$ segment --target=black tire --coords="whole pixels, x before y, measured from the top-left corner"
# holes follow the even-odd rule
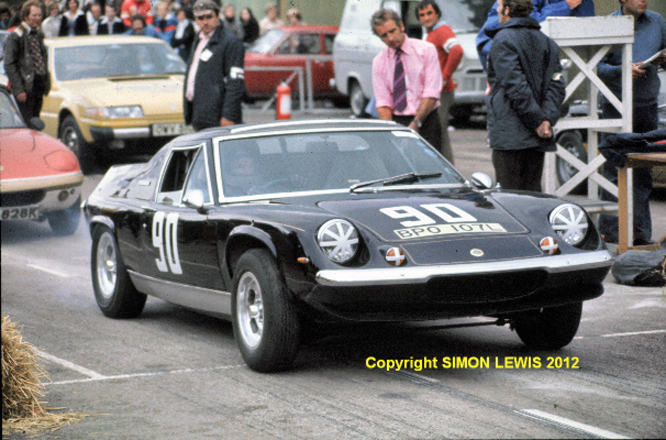
[[[91,146],[86,142],[74,117],[70,115],[65,118],[59,128],[59,138],[76,156],[79,162],[81,169],[84,174],[88,174],[93,173],[97,164],[97,158]]]
[[[576,131],[565,131],[557,136],[557,143],[580,160],[587,163],[587,153],[583,142],[583,138],[580,132]],[[559,185],[563,185],[579,171],[559,156],[556,159],[556,168]],[[584,180],[569,193],[574,194],[585,194],[587,191],[587,180]]]
[[[362,118],[367,116],[365,109],[368,103],[368,100],[365,96],[360,85],[357,81],[352,81],[349,90],[349,95],[350,107],[353,115],[358,118]]]
[[[561,306],[545,308],[526,313],[517,318],[514,322],[514,328],[519,337],[529,348],[541,350],[557,350],[569,344],[573,339],[578,329],[582,314],[582,302],[578,302]]]
[[[291,368],[299,347],[300,324],[297,312],[289,297],[287,288],[280,275],[277,263],[273,257],[264,250],[254,249],[243,254],[235,267],[232,296],[232,321],[236,342],[247,365],[253,370],[259,372],[273,372]]]
[[[48,213],[46,216],[50,227],[56,234],[64,236],[73,234],[78,227],[81,215],[81,198],[79,197],[75,203],[70,207],[63,210]]]
[[[137,317],[143,310],[146,300],[146,295],[139,292],[135,288],[123,263],[113,232],[107,226],[99,226],[94,230],[91,257],[91,269],[95,298],[100,309],[106,316],[117,319],[132,318]]]

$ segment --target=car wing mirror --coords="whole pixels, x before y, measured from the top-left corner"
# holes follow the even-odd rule
[[[478,189],[485,190],[491,189],[494,185],[493,179],[488,175],[484,173],[480,172],[474,172],[471,179],[473,185]]]
[[[195,190],[188,191],[183,199],[183,203],[186,207],[190,208],[195,209],[200,213],[205,214],[207,211],[204,206],[205,201],[204,192],[200,189],[193,189]]]
[[[32,117],[29,122],[29,127],[37,131],[41,131],[45,128],[45,124],[44,121],[37,117]]]

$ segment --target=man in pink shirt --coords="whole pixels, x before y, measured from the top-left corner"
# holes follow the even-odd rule
[[[442,88],[442,77],[436,47],[430,43],[407,37],[401,18],[394,10],[382,9],[373,14],[371,24],[374,33],[388,46],[374,58],[372,71],[373,87],[379,119],[392,120],[409,127],[418,132],[437,150],[441,150],[441,124],[437,112],[433,110],[439,106],[439,99]]]

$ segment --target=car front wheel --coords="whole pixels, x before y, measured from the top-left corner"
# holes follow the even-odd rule
[[[251,369],[260,372],[273,372],[289,368],[297,355],[300,329],[298,315],[289,298],[287,288],[280,276],[277,263],[273,257],[264,250],[254,249],[243,254],[235,267],[232,300],[232,319],[235,338],[244,360]]]
[[[106,316],[119,319],[124,318],[134,318],[142,312],[146,301],[146,295],[139,292],[135,288],[123,263],[113,232],[107,226],[100,226],[94,230],[91,258],[91,264],[92,276],[95,298],[100,309]]]
[[[59,138],[76,156],[79,162],[81,169],[84,174],[89,174],[93,171],[97,161],[94,153],[91,148],[85,140],[74,117],[70,115],[65,118],[62,123],[59,130]]]
[[[530,348],[542,350],[556,350],[565,346],[572,341],[578,329],[582,314],[582,302],[578,302],[561,306],[543,308],[541,309],[528,312],[515,319],[513,327],[522,341]]]

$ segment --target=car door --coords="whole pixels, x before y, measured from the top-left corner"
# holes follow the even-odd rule
[[[207,211],[213,204],[212,182],[209,152],[205,144],[173,148],[165,163],[154,201],[144,208],[143,230],[142,240],[145,258],[143,273],[155,278],[181,284],[212,289],[221,289],[223,285],[218,265],[216,228],[214,223],[208,220]],[[186,203],[195,191],[200,191],[203,198],[203,205],[198,209]]]

